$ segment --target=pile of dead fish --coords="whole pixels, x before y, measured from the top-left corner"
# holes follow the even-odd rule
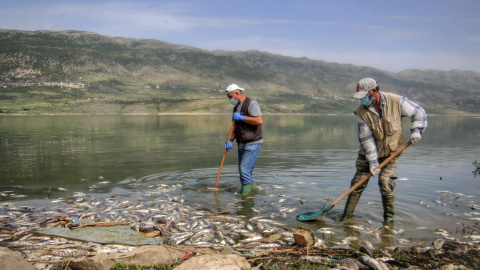
[[[283,224],[277,221],[259,216],[245,220],[244,216],[225,215],[230,211],[220,212],[193,206],[184,205],[182,199],[177,197],[169,197],[168,192],[177,187],[162,185],[157,190],[150,192],[148,196],[159,195],[149,204],[123,200],[118,195],[113,195],[102,201],[81,193],[74,193],[75,202],[50,209],[37,209],[28,206],[18,207],[10,203],[4,203],[0,209],[1,230],[0,240],[5,240],[12,237],[18,238],[33,232],[40,227],[65,226],[70,225],[72,221],[86,219],[104,222],[126,222],[136,231],[147,237],[161,237],[164,243],[172,245],[182,245],[211,246],[228,244],[238,246],[254,246],[268,240],[269,245],[264,247],[273,247],[292,243],[293,239],[292,234]]]
[[[161,184],[157,188],[149,190],[144,196],[149,199],[144,202],[128,200],[128,196],[111,195],[104,200],[79,192],[74,193],[65,204],[47,209],[27,206],[17,206],[11,203],[3,203],[0,207],[0,245],[20,251],[25,258],[39,268],[48,269],[53,265],[75,258],[101,253],[123,252],[132,249],[128,245],[114,244],[103,245],[41,235],[34,233],[39,229],[47,227],[63,227],[75,229],[75,224],[83,220],[91,220],[95,223],[127,224],[133,230],[146,237],[160,239],[164,244],[174,246],[186,246],[207,247],[249,257],[259,256],[270,250],[278,250],[295,247],[294,230],[282,223],[271,218],[259,215],[250,218],[240,215],[230,215],[228,209],[224,211],[215,211],[203,208],[199,205],[186,205],[182,198],[169,195],[172,191],[182,187],[175,185],[170,186]],[[303,256],[302,259],[311,263],[327,263],[331,265],[344,265],[349,269],[361,269],[358,264],[367,265],[375,269],[386,269],[383,261],[392,259],[385,255],[386,259],[373,259],[371,244],[354,237],[347,238],[337,247],[348,252],[352,250],[351,241],[359,242],[363,252],[358,254],[357,259],[336,261],[330,257]],[[322,240],[317,239],[314,248],[327,248]],[[322,228],[320,233],[328,234],[328,228]]]
[[[149,203],[134,202],[117,195],[112,195],[106,199],[99,199],[83,193],[77,192],[70,198],[68,203],[47,209],[43,208],[38,209],[28,206],[16,206],[11,203],[3,203],[0,207],[0,245],[20,251],[24,254],[33,254],[31,259],[40,263],[65,260],[65,255],[76,256],[84,256],[97,250],[99,246],[83,248],[81,246],[92,245],[73,240],[64,240],[36,234],[37,230],[47,227],[64,227],[75,229],[75,225],[84,220],[90,220],[94,223],[128,224],[133,230],[146,237],[160,238],[164,244],[175,246],[184,245],[219,248],[229,245],[233,248],[246,250],[263,249],[269,249],[284,246],[294,245],[293,232],[281,223],[272,219],[259,216],[248,219],[240,215],[228,215],[229,211],[220,212],[183,204],[183,199],[169,195],[173,190],[181,188],[177,186],[160,185],[155,189],[144,195],[151,198]],[[62,251],[60,254],[54,250]]]

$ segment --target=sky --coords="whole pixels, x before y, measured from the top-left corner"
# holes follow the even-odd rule
[[[161,0],[19,0],[0,0],[0,28],[22,30],[72,30],[87,31],[109,36],[142,39],[150,39],[191,46],[206,50],[219,50],[238,51],[257,50],[287,56],[377,68],[392,72],[397,72],[408,69],[469,70],[480,72],[480,0],[291,0],[258,0],[254,1],[204,0],[165,1]]]

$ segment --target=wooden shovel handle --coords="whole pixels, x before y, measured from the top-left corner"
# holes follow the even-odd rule
[[[367,180],[373,175],[369,173],[365,176],[348,190],[333,202],[332,205],[333,206],[335,205],[352,192]],[[394,158],[396,157],[406,149],[411,143],[411,141],[408,141],[408,142],[404,144],[398,149],[383,161],[380,165],[375,168],[380,169],[382,168]]]
[[[224,151],[221,163],[217,176],[216,181],[214,187],[215,188],[217,188],[217,186],[221,172],[225,158],[227,151],[227,149],[224,150],[226,151]],[[232,134],[235,127],[235,121],[232,121],[232,124],[229,135],[226,142],[227,144],[230,139]]]

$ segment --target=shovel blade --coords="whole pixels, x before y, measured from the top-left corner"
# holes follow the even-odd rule
[[[301,214],[300,214],[295,218],[299,221],[312,221],[316,219],[317,217],[325,215],[325,214],[333,208],[333,205],[330,205],[321,211],[309,212]]]

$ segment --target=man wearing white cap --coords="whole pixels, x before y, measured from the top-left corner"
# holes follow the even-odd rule
[[[244,195],[248,194],[257,190],[253,175],[253,171],[257,160],[258,154],[262,145],[263,141],[262,127],[263,119],[260,107],[257,101],[243,95],[244,88],[242,88],[235,84],[232,84],[227,87],[226,92],[230,103],[235,106],[233,110],[233,115],[232,120],[235,121],[235,128],[229,140],[224,146],[227,151],[233,147],[233,140],[237,139],[238,149],[238,167],[240,175],[241,187],[241,194]]]
[[[358,137],[360,144],[360,150],[356,162],[356,172],[351,182],[351,187],[355,184],[370,172],[373,176],[379,175],[378,182],[382,199],[384,223],[387,225],[393,223],[394,213],[394,200],[395,178],[394,174],[398,163],[398,157],[393,159],[380,170],[376,167],[399,147],[404,143],[404,138],[402,135],[402,125],[401,120],[403,116],[411,118],[410,141],[414,144],[420,141],[423,132],[427,126],[427,117],[423,108],[404,97],[395,94],[378,91],[380,88],[375,80],[371,78],[363,78],[358,83],[356,87],[356,93],[352,96],[360,100],[361,104],[355,111],[358,122]],[[362,193],[366,187],[369,180],[367,180],[349,195],[345,207],[341,222],[351,218]]]

